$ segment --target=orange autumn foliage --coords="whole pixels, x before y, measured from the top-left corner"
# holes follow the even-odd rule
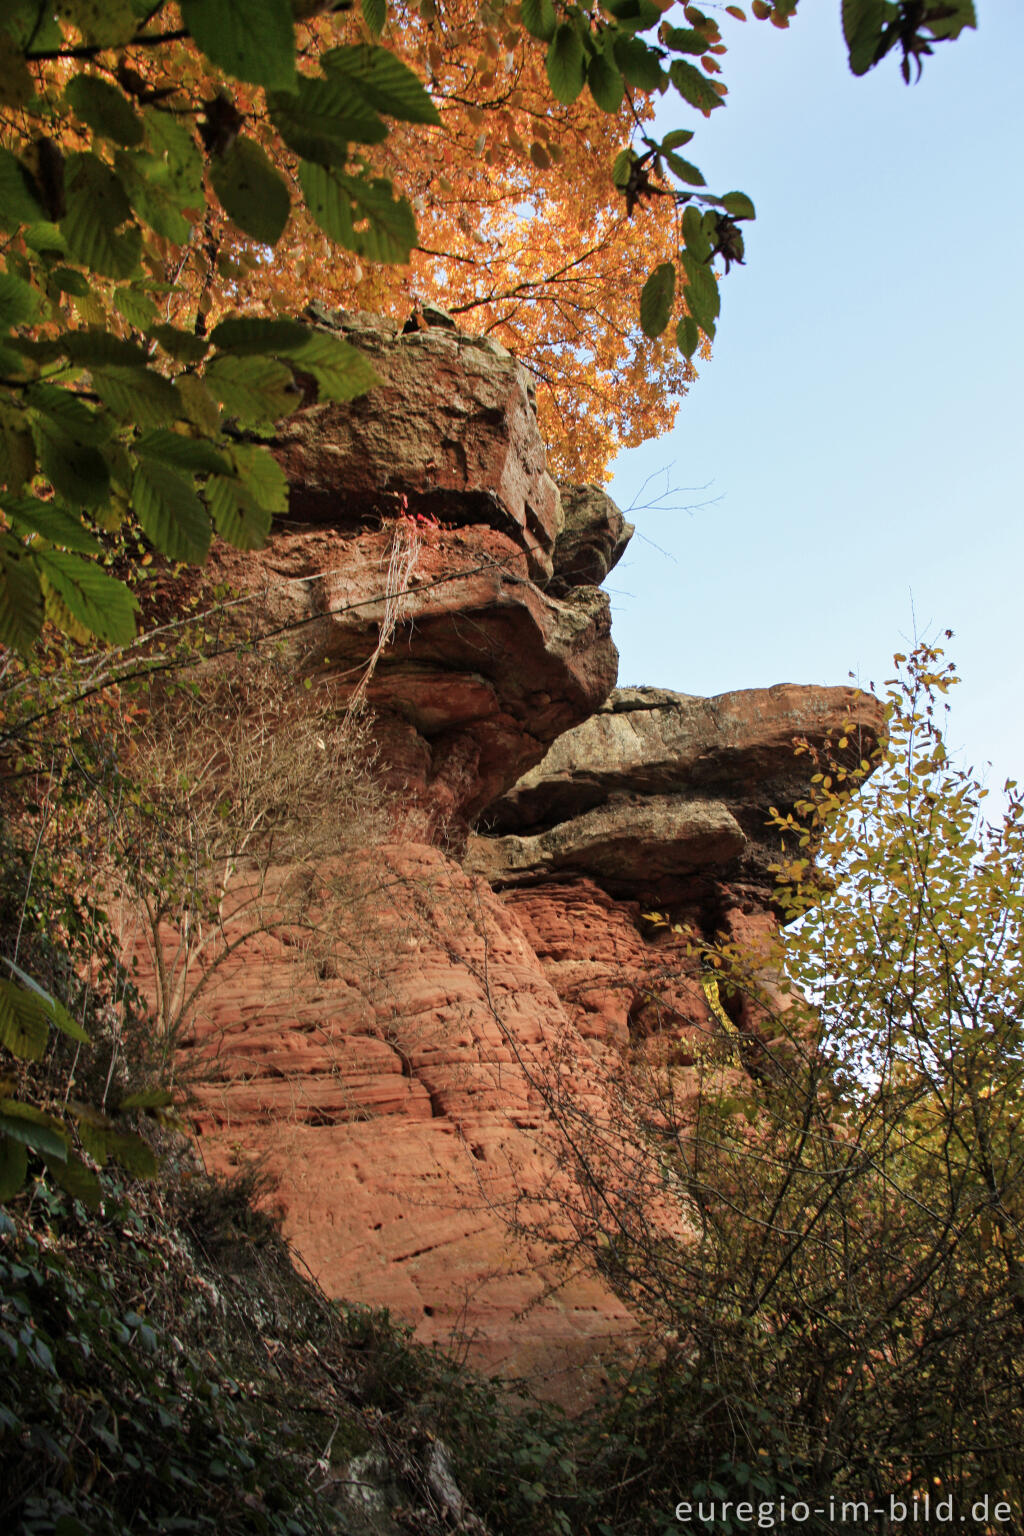
[[[418,303],[440,304],[468,331],[488,335],[510,349],[537,380],[539,410],[554,469],[580,480],[606,478],[616,450],[667,431],[694,370],[667,335],[654,342],[641,334],[636,299],[648,273],[680,245],[677,211],[668,197],[640,203],[627,218],[624,198],[611,182],[611,163],[634,129],[653,115],[643,92],[629,92],[617,117],[600,111],[586,91],[571,107],[554,102],[544,70],[545,47],[522,30],[515,7],[426,0],[418,6],[392,5],[383,41],[425,80],[442,117],[440,127],[395,125],[385,144],[363,152],[411,200],[419,224],[419,245],[406,267],[369,265],[332,243],[306,212],[293,174],[295,166],[263,114],[262,92],[233,82],[231,100],[295,191],[291,220],[272,254],[258,247],[228,220],[214,198],[184,250],[150,236],[155,277],[178,285],[166,299],[165,318],[190,327],[200,311],[207,329],[226,311],[297,315],[311,299],[327,306],[389,313],[404,321]],[[152,91],[173,91],[172,103],[197,116],[219,86],[187,40],[132,55],[129,62]],[[300,67],[312,73],[323,49],[368,37],[357,10],[310,20],[299,27]]]

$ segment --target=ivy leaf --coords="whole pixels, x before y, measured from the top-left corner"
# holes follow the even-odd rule
[[[388,132],[386,124],[373,108],[353,95],[350,81],[342,74],[332,79],[300,78],[295,93],[274,93],[267,99],[272,122],[288,146],[301,157],[327,165],[345,165],[350,141],[371,144],[383,142]]]
[[[296,392],[289,369],[279,361],[265,357],[244,357],[222,354],[213,360],[204,376],[205,383],[230,416],[236,417],[242,426],[269,426],[293,410],[296,403]]]
[[[72,255],[84,266],[104,276],[119,278],[133,276],[138,267],[141,245],[141,232],[135,224],[121,234],[117,231],[131,216],[131,206],[120,179],[91,152],[68,156],[65,178],[67,211],[60,223],[60,230]]]
[[[143,528],[155,548],[172,559],[199,564],[206,559],[212,534],[209,519],[190,482],[170,466],[154,459],[142,459],[137,466],[132,482],[131,505]]]
[[[654,269],[646,281],[641,294],[640,310],[641,328],[646,336],[653,339],[662,334],[668,324],[675,298],[676,272],[674,262],[664,262]]]
[[[378,111],[402,121],[425,125],[439,125],[440,119],[437,108],[419,77],[389,49],[367,44],[358,44],[334,48],[322,56],[321,64],[328,76],[344,80],[366,102]]]
[[[65,89],[65,99],[77,115],[98,135],[124,147],[131,147],[142,142],[144,135],[143,121],[134,110],[123,92],[107,81],[92,75],[78,75],[71,80]]]
[[[260,506],[236,478],[213,475],[204,486],[204,496],[217,531],[235,547],[242,549],[257,549],[265,544],[272,523],[272,512],[268,509]]]
[[[255,141],[240,135],[226,154],[214,160],[210,168],[210,180],[224,209],[239,228],[263,244],[274,245],[283,233],[290,211],[290,197],[286,183],[273,166],[263,149]]]
[[[552,0],[522,0],[521,11],[523,24],[532,36],[544,42],[550,42],[554,35],[557,24],[557,18]]]
[[[56,593],[76,620],[92,634],[114,645],[129,644],[135,635],[135,615],[139,603],[126,586],[93,562],[59,551],[40,551],[37,557],[39,569],[44,580]]]
[[[0,643],[24,656],[30,652],[41,631],[44,615],[43,597],[34,560],[26,549],[7,533],[0,533]]]
[[[703,112],[709,112],[717,107],[724,105],[722,98],[714,89],[708,78],[703,72],[683,59],[676,59],[670,65],[669,76],[672,84],[680,95],[691,105]]]
[[[290,0],[181,0],[182,19],[199,49],[216,65],[235,78],[272,89],[288,89],[295,81],[295,43],[293,17]]]
[[[546,60],[546,69],[552,92],[556,99],[565,104],[570,104],[576,100],[583,88],[586,76],[584,49],[581,37],[576,27],[568,22],[557,26],[548,48]]]
[[[617,113],[624,97],[624,84],[621,74],[605,52],[597,51],[591,58],[587,67],[587,83],[594,101],[602,111],[611,114]]]

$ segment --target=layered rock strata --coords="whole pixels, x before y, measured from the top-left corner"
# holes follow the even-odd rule
[[[215,551],[209,578],[247,595],[249,619],[289,657],[296,679],[339,707],[369,704],[393,809],[390,840],[320,875],[327,933],[312,947],[284,916],[244,942],[210,980],[183,1055],[199,1065],[194,1120],[208,1162],[222,1168],[255,1155],[270,1172],[291,1240],[330,1294],[394,1310],[433,1340],[461,1332],[474,1359],[574,1401],[584,1366],[627,1336],[634,1322],[605,1279],[578,1256],[567,1272],[558,1249],[573,1246],[585,1201],[568,1148],[564,1109],[617,1128],[626,1164],[632,1156],[617,1097],[624,1067],[637,1049],[684,1069],[694,1041],[721,1031],[682,939],[644,914],[660,906],[705,934],[770,926],[772,841],[765,825],[770,804],[784,810],[806,789],[807,765],[792,756],[794,738],[821,739],[851,722],[868,740],[880,725],[878,705],[851,690],[779,688],[704,700],[647,689],[613,690],[617,662],[601,580],[620,555],[631,530],[599,487],[558,488],[546,471],[528,377],[501,348],[422,321],[409,334],[356,317],[333,317],[385,382],[364,400],[309,409],[284,427],[275,447],[292,483],[291,509],[262,552]],[[683,1241],[688,1213],[663,1201],[657,1219]]]

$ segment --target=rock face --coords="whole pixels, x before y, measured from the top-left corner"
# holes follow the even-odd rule
[[[284,916],[245,940],[211,979],[182,1054],[196,1069],[195,1125],[208,1162],[221,1168],[255,1155],[268,1167],[292,1242],[330,1294],[395,1310],[429,1339],[461,1334],[477,1364],[518,1375],[573,1404],[586,1367],[628,1338],[634,1322],[603,1276],[578,1254],[567,1272],[558,1259],[587,1225],[565,1108],[615,1126],[629,1165],[629,1132],[617,1096],[624,1067],[636,1051],[683,1066],[721,1032],[684,939],[648,910],[663,907],[701,933],[759,934],[772,928],[768,807],[784,810],[806,789],[807,760],[793,757],[793,741],[852,729],[859,757],[881,728],[878,704],[853,690],[780,687],[704,700],[652,689],[614,689],[616,662],[602,580],[632,531],[599,487],[557,488],[546,471],[527,376],[503,351],[421,317],[408,333],[358,317],[331,318],[369,357],[385,384],[360,402],[311,408],[284,427],[275,447],[293,486],[290,512],[262,552],[215,551],[209,577],[248,595],[247,621],[283,648],[297,679],[340,708],[368,703],[394,808],[390,841],[314,878],[327,896],[340,880],[346,896],[329,905],[328,939],[314,952]],[[685,1236],[687,1209],[651,1192],[663,1230]]]

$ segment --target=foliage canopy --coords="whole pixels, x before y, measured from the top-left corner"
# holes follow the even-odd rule
[[[615,442],[638,441],[668,424],[694,355],[713,338],[720,305],[714,261],[743,261],[742,223],[755,215],[745,193],[714,194],[683,152],[693,131],[654,132],[653,102],[669,89],[705,118],[724,103],[719,22],[690,4],[678,25],[652,0],[611,0],[593,12],[551,0],[387,4],[372,0],[324,17],[288,0],[183,0],[179,10],[151,1],[11,0],[0,33],[0,442],[0,642],[27,652],[47,617],[70,636],[122,644],[134,634],[136,600],[105,566],[137,534],[173,560],[202,561],[214,532],[245,549],[260,544],[287,491],[261,436],[305,398],[347,400],[373,386],[372,370],[347,344],[286,316],[311,296],[381,308],[429,296],[511,346],[542,382],[546,428],[563,463],[582,476],[602,473]],[[905,70],[974,21],[970,0],[940,5],[844,0],[843,23],[853,69],[862,73],[898,46]],[[754,15],[786,27],[797,0],[754,1]]]

